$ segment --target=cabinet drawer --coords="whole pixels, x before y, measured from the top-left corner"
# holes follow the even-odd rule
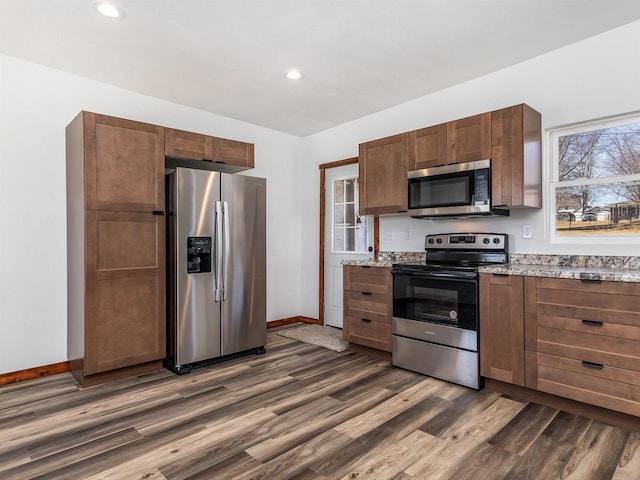
[[[611,324],[634,326],[640,326],[640,309],[637,311],[626,311],[622,309],[602,308],[596,308],[588,306],[567,305],[546,303],[538,303],[536,306],[538,314],[543,316],[573,318],[573,319],[600,322]],[[567,300],[570,301],[571,297],[569,294]]]
[[[537,331],[537,352],[578,360],[602,364],[631,370],[640,371],[640,340],[627,339],[560,329],[538,326]]]
[[[640,340],[640,320],[637,325],[620,324],[611,315],[607,316],[602,315],[604,319],[600,321],[587,318],[591,315],[580,316],[577,318],[571,318],[543,315],[537,315],[537,327],[550,328],[578,332],[609,337],[622,338],[632,340]],[[610,340],[612,343],[616,341],[615,338]]]
[[[348,341],[356,344],[363,345],[389,352],[391,351],[391,345],[392,335],[390,323],[380,322],[373,320],[345,316],[344,321],[345,325],[349,332]]]
[[[548,355],[538,354],[538,389],[545,392],[600,406],[609,409],[640,416],[640,372],[612,367],[605,364],[601,369],[586,366],[580,361]]]
[[[373,294],[367,295],[357,291],[344,291],[344,315],[353,317],[357,317],[391,324],[392,308],[392,297],[388,295]]]
[[[392,278],[390,268],[386,267],[370,267],[348,265],[344,267],[344,290],[356,291],[379,294],[392,294]]]
[[[566,279],[537,277],[537,289],[548,289],[557,291],[564,290],[574,292],[607,293],[606,294],[640,296],[640,283],[626,282],[613,282],[609,281],[595,282],[583,281],[576,279]]]
[[[552,279],[538,278],[537,282],[536,295],[537,314],[554,317],[561,317],[623,325],[635,326],[640,327],[640,284],[617,282],[585,283],[578,280],[566,279]]]

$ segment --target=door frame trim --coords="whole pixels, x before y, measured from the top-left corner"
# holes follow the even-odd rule
[[[324,326],[324,287],[325,273],[324,269],[325,251],[325,181],[326,169],[338,167],[358,163],[358,156],[346,159],[322,164],[319,165],[320,175],[320,197],[319,220],[319,292],[318,315],[318,323]],[[378,257],[379,249],[379,217],[374,215],[374,242],[374,259]]]

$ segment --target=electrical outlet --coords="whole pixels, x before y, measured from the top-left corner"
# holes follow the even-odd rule
[[[532,226],[530,225],[523,225],[522,228],[522,237],[525,239],[531,239],[532,237]]]
[[[383,240],[386,241],[391,241],[392,239],[392,231],[390,230],[384,230],[383,233]]]
[[[405,228],[404,230],[405,236],[405,240],[411,240],[411,228]]]

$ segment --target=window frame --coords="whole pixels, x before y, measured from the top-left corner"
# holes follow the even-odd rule
[[[559,235],[556,230],[556,192],[557,188],[591,185],[597,186],[621,182],[640,181],[640,173],[620,176],[575,179],[559,181],[559,138],[564,136],[636,123],[640,123],[640,112],[631,112],[623,114],[556,127],[547,130],[547,137],[549,157],[547,164],[547,180],[545,184],[548,209],[545,223],[550,244],[604,245],[622,245],[637,244],[640,240],[640,234],[599,234]]]

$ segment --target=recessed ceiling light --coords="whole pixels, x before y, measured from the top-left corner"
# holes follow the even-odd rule
[[[286,73],[287,78],[294,80],[300,79],[302,75],[301,74],[299,71],[295,70],[291,70]]]
[[[125,12],[122,8],[118,6],[113,3],[106,1],[98,1],[93,3],[93,7],[101,14],[110,18],[119,19],[123,19],[125,16]]]

